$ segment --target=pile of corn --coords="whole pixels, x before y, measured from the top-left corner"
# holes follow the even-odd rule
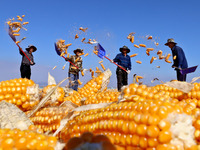
[[[54,150],[55,147],[57,143],[57,141],[56,137],[50,136],[49,136],[28,130],[20,131],[22,130],[16,129],[12,129],[14,130],[8,129],[0,129],[0,149],[4,150],[5,149],[9,149],[9,150],[13,149],[22,150],[26,149],[33,150]]]
[[[107,91],[100,92],[89,97],[85,100],[84,104],[91,104],[106,103],[114,102],[118,101],[118,98],[120,94],[121,93],[116,90],[105,90]]]
[[[61,120],[68,114],[69,110],[68,108],[64,107],[50,107],[48,108],[43,108],[37,112],[32,116],[31,115],[30,119],[34,124],[36,127],[40,129],[44,132],[48,131],[55,132],[58,128],[60,125]]]
[[[107,88],[105,84],[107,84],[107,82],[109,79],[111,75],[111,71],[109,69],[99,75],[88,82],[81,88],[78,89],[78,92],[70,96],[64,98],[64,101],[70,101],[75,104],[79,106],[81,105],[81,101],[84,97],[86,100],[89,96],[90,97],[96,93],[102,90],[105,90]]]
[[[17,79],[14,79],[0,82],[0,101],[4,100],[7,102],[17,105],[20,109],[24,111],[31,110],[34,106],[38,104],[39,100],[38,94],[39,90],[39,89],[33,81],[25,78],[21,78]]]
[[[98,109],[86,111],[77,116],[70,120],[60,134],[60,138],[66,142],[72,137],[76,137],[80,135],[85,132],[91,132],[95,134],[103,134],[107,136],[112,139],[114,145],[118,145],[124,147],[129,147],[133,148],[139,147],[143,149],[151,148],[152,149],[169,149],[176,148],[185,149],[195,147],[196,143],[194,139],[194,131],[195,129],[192,125],[192,117],[187,115],[183,113],[183,108],[176,104],[171,103],[167,101],[157,100],[144,100],[146,101],[128,102],[124,102],[117,104],[113,104],[105,108]],[[179,139],[179,135],[183,135],[183,139]]]

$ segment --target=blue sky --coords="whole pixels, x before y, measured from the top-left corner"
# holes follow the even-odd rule
[[[74,1],[64,0],[36,0],[32,1],[28,0],[9,0],[0,0],[0,53],[0,81],[7,80],[20,77],[20,73],[19,69],[21,61],[21,57],[17,47],[8,35],[7,30],[8,26],[4,23],[9,19],[20,15],[26,15],[24,21],[31,22],[26,26],[28,31],[23,31],[21,38],[24,36],[28,37],[19,45],[24,49],[30,44],[35,45],[38,49],[34,54],[36,65],[32,67],[32,79],[37,83],[47,83],[48,71],[54,76],[57,82],[68,76],[68,63],[64,71],[61,67],[65,64],[64,60],[56,55],[53,44],[59,39],[63,39],[72,44],[68,51],[72,55],[75,48],[83,48],[85,53],[89,53],[89,56],[83,58],[83,67],[95,69],[96,66],[101,67],[98,62],[102,59],[92,54],[93,46],[84,44],[79,41],[84,37],[88,40],[89,38],[98,40],[106,50],[109,58],[113,59],[119,52],[119,48],[126,45],[131,49],[130,55],[138,52],[138,56],[132,58],[132,69],[129,75],[129,83],[133,82],[133,73],[145,77],[142,81],[146,84],[151,85],[151,80],[156,77],[165,82],[176,78],[175,71],[170,67],[173,65],[160,60],[156,60],[151,64],[149,63],[152,56],[156,56],[156,50],[162,50],[164,54],[171,53],[170,49],[164,45],[168,38],[174,38],[178,45],[183,48],[188,61],[189,66],[199,65],[200,52],[199,48],[200,30],[199,31],[200,23],[200,2],[197,0],[186,1],[188,0],[170,0],[166,1],[154,0],[122,0],[103,0],[99,1],[95,0],[78,0]],[[131,32],[135,32],[135,44],[143,43],[150,47],[156,48],[149,57],[145,53],[145,48],[136,49],[133,45],[126,37]],[[116,66],[105,59],[103,63],[106,68],[110,68],[113,74],[111,78],[110,87],[116,87]],[[199,76],[199,67],[194,74],[188,74],[187,81],[191,81],[192,78]],[[148,35],[152,35],[154,40],[160,44],[156,47],[152,41],[148,41],[144,37]],[[91,79],[90,73],[86,73],[84,77],[79,78],[84,83]],[[79,27],[88,27],[87,33],[80,34]],[[75,40],[74,37],[77,32],[81,38]],[[136,64],[136,60],[142,61],[142,64]],[[54,66],[58,66],[55,70],[51,70]],[[155,67],[160,65],[160,69]],[[153,83],[158,84],[159,82]]]

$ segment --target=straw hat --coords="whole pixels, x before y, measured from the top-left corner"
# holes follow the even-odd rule
[[[168,42],[164,44],[167,46],[168,46],[169,42],[170,43],[178,44],[173,40],[175,39],[171,38],[166,41]]]
[[[121,53],[123,49],[127,50],[127,54],[128,52],[129,54],[130,50],[127,46],[124,46],[118,50],[120,50]]]
[[[32,45],[29,45],[28,48],[25,49],[28,51],[31,49],[29,48],[33,48],[33,52],[34,52],[38,49],[34,46]]]
[[[83,53],[83,50],[79,48],[75,50],[74,51],[75,55],[77,52]]]

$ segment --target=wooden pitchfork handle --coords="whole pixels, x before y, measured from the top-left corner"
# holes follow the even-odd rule
[[[116,63],[114,61],[113,63],[126,72],[128,71]],[[112,60],[107,57],[107,56],[103,56],[110,61]]]
[[[78,67],[73,63],[69,60],[66,61],[68,61],[75,67],[78,69],[80,68]],[[63,56],[62,56],[65,60],[67,58]]]

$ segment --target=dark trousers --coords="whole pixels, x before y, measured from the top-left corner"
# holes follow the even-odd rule
[[[31,70],[30,65],[21,64],[20,69],[21,74],[21,78],[25,78],[30,79],[31,75]]]
[[[127,72],[126,72],[118,67],[116,71],[117,79],[117,85],[118,91],[121,91],[122,86],[128,85],[128,76]]]
[[[181,74],[179,70],[176,70],[177,74],[177,80],[180,81],[186,81],[186,74],[182,75],[184,74]]]

